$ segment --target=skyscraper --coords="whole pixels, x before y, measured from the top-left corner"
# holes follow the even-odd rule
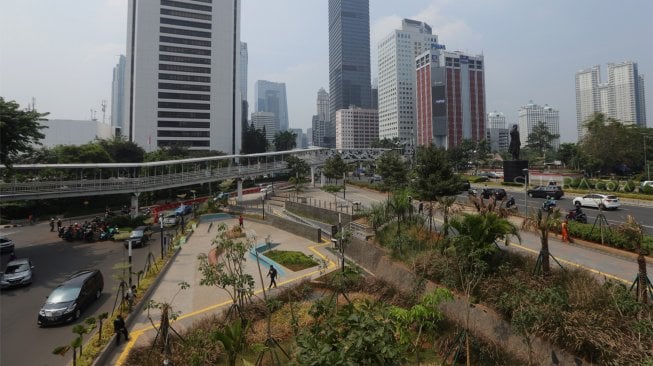
[[[335,147],[335,124],[331,124],[330,103],[329,93],[324,90],[324,88],[319,88],[317,95],[317,99],[316,106],[317,114],[312,117],[312,131],[311,138],[313,146],[326,147]],[[327,137],[326,133],[331,130],[332,134]]]
[[[141,1],[129,0],[127,46],[126,112],[125,135],[148,151],[181,143],[192,149],[217,150],[232,154],[239,153],[241,142],[241,100],[239,76],[240,24],[240,0],[228,0],[200,3],[188,0],[164,1]]]
[[[318,117],[324,121],[329,121],[330,119],[329,97],[329,93],[323,88],[319,88],[317,95],[317,113]]]
[[[415,58],[424,52],[433,49],[443,48],[444,46],[438,44],[437,36],[432,34],[431,26],[423,22],[403,18],[401,29],[393,31],[378,43],[378,50],[379,84],[378,91],[379,127],[379,139],[385,139],[399,138],[400,141],[411,145],[415,145],[415,125],[416,121],[415,106]]]
[[[335,112],[340,109],[348,109],[351,105],[363,108],[371,108],[370,45],[369,0],[329,0],[329,85],[330,107],[330,121],[335,122]],[[335,136],[334,123],[330,123],[331,129],[326,134],[330,136]]]
[[[608,83],[610,88],[608,106],[608,116],[626,123],[633,123],[643,127],[646,126],[645,98],[644,91],[644,81],[642,76],[638,72],[638,66],[636,62],[628,61],[616,64],[608,63]]]
[[[280,83],[263,80],[258,80],[255,84],[255,112],[269,112],[274,113],[278,121],[277,131],[283,132],[288,130],[289,126],[285,83]]]
[[[638,66],[636,62],[628,61],[620,63],[609,63],[607,69],[607,82],[601,83],[600,66],[596,66],[576,72],[576,93],[577,127],[580,140],[584,136],[585,130],[582,124],[595,113],[603,113],[607,117],[619,120],[623,123],[632,123],[646,127],[645,93],[643,76],[638,73]]]
[[[252,123],[257,130],[264,130],[266,139],[268,143],[274,146],[274,137],[278,130],[278,120],[273,112],[254,112],[251,116]]]
[[[241,42],[240,45],[240,89],[242,100],[248,101],[248,96],[247,92],[248,92],[247,86],[248,74],[248,50],[246,42]]]
[[[432,49],[423,53],[416,58],[417,82],[416,86],[417,136],[417,145],[424,145],[432,144],[439,147],[450,148],[461,144],[464,139],[476,141],[486,138],[486,117],[484,75],[484,59],[482,55],[472,56],[459,52],[450,52],[443,49]]]
[[[125,75],[126,59],[125,55],[120,55],[118,63],[113,70],[112,88],[111,107],[111,121],[112,133],[115,135],[124,134],[125,92]]]
[[[533,128],[540,122],[544,123],[550,133],[559,135],[559,111],[547,105],[543,106],[538,105],[530,101],[528,105],[521,106],[518,112],[519,120],[519,126],[521,146],[523,147],[527,145],[529,135],[533,132]],[[554,149],[558,149],[559,145],[559,138],[549,142]]]
[[[496,129],[506,128],[506,118],[504,114],[495,110],[496,111],[488,113],[487,120],[487,127],[490,128],[498,128]]]
[[[500,112],[495,111],[487,114],[487,120],[486,139],[490,145],[491,152],[507,151],[509,144],[508,135],[509,137],[509,131],[506,125],[506,118],[504,114]]]
[[[599,91],[600,75],[600,70],[598,65],[587,69],[581,70],[576,73],[575,83],[576,85],[576,105],[577,127],[579,139],[583,139],[584,131],[583,123],[595,113],[601,112],[601,96]]]

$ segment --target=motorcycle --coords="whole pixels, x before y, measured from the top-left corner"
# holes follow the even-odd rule
[[[581,222],[579,223],[587,224],[587,217],[585,213],[581,211],[580,212],[573,210],[575,211],[569,211],[566,217],[567,220],[572,221]]]
[[[556,206],[556,201],[554,200],[548,200],[544,202],[542,206],[542,211],[547,212],[548,212],[555,208]]]

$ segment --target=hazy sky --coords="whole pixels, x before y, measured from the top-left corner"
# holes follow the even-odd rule
[[[460,50],[485,56],[487,111],[503,111],[510,123],[516,122],[519,107],[531,101],[542,105],[547,104],[560,110],[560,128],[563,142],[577,140],[576,127],[574,74],[577,70],[599,64],[605,80],[607,62],[637,61],[647,89],[648,126],[653,124],[653,0],[615,0],[371,0],[372,79],[376,77],[376,42],[392,30],[400,27],[402,17],[428,22],[448,50]],[[38,111],[50,112],[50,119],[89,119],[92,109],[97,110],[96,118],[102,119],[101,100],[108,101],[106,121],[109,121],[112,72],[119,54],[125,54],[127,0],[2,0],[0,7],[0,96],[26,106],[34,96]],[[241,40],[249,44],[249,100],[253,99],[253,83],[260,79],[286,83],[290,126],[305,129],[310,127],[312,115],[316,113],[316,94],[320,87],[328,88],[328,55],[327,0],[242,0]]]

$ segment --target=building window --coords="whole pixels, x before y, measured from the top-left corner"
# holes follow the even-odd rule
[[[158,121],[157,126],[163,128],[201,128],[206,129],[210,128],[210,122],[206,122],[184,121]]]
[[[158,111],[157,115],[161,118],[178,118],[199,119],[210,119],[210,113],[188,112],[163,111]]]
[[[210,14],[205,14],[188,12],[162,8],[161,10],[160,8],[160,14],[187,18],[203,20],[211,21],[212,17]]]
[[[183,35],[197,37],[207,38],[211,38],[211,32],[199,31],[182,29],[166,27],[163,26],[159,28],[161,33],[172,34]]]
[[[210,95],[208,94],[195,94],[177,93],[163,92],[159,92],[157,96],[161,99],[175,99],[194,100],[198,100],[209,101],[210,99]]]
[[[187,141],[171,140],[157,140],[157,143],[159,147],[181,146],[194,147],[209,147],[210,145],[210,141],[195,141],[191,140]]]
[[[188,45],[208,47],[211,47],[211,41],[197,40],[181,38],[176,37],[160,36],[160,42],[169,43],[183,44]]]
[[[160,45],[158,49],[162,52],[189,54],[207,56],[211,56],[211,50],[207,49],[201,49],[182,47],[164,45]]]
[[[186,66],[182,65],[160,64],[159,65],[159,70],[174,71],[182,72],[201,73],[209,74],[212,70],[210,68],[200,67]]]
[[[158,108],[175,109],[182,109],[205,110],[210,110],[210,104],[196,103],[186,103],[170,102],[166,102],[158,101]]]
[[[205,58],[188,57],[184,56],[166,55],[159,55],[159,60],[162,61],[185,63],[201,64],[210,65],[211,63],[211,59]]]
[[[194,138],[203,137],[207,138],[211,136],[209,131],[190,131],[168,130],[157,130],[157,137],[173,137]]]
[[[160,20],[161,24],[166,24],[182,26],[189,27],[207,29],[211,29],[213,26],[209,23],[194,22],[192,21],[181,20],[169,18],[161,17]]]
[[[190,4],[177,1],[165,0],[161,0],[161,5],[180,8],[190,9],[195,10],[206,11],[211,12],[213,7],[209,6],[203,5]]]
[[[200,82],[209,83],[211,82],[211,78],[207,76],[180,75],[176,74],[159,73],[159,80],[173,80],[177,81]]]

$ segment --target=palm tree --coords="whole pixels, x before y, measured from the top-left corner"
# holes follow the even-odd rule
[[[82,355],[83,337],[82,339],[83,335],[84,334],[88,333],[88,329],[83,325],[82,324],[78,324],[73,327],[72,332],[77,334],[80,340],[79,348],[80,350],[80,356]]]
[[[551,272],[549,256],[550,256],[548,241],[550,231],[559,227],[561,214],[558,208],[553,210],[550,210],[545,213],[541,210],[537,210],[537,212],[526,217],[522,224],[522,229],[533,231],[537,231],[540,237],[541,243],[541,249],[539,254],[538,261],[541,261],[542,273],[545,276],[549,276]],[[536,266],[536,272],[539,270]]]
[[[406,215],[410,210],[411,204],[408,196],[405,191],[396,191],[391,197],[388,201],[388,207],[393,214],[396,215],[397,221],[397,237],[401,236],[400,235],[400,230],[402,221],[404,221]]]
[[[497,250],[496,241],[500,239],[504,240],[505,244],[508,245],[509,235],[515,236],[521,241],[518,228],[509,221],[499,216],[493,212],[489,212],[482,214],[470,214],[466,213],[461,216],[455,216],[449,221],[448,226],[456,231],[457,235],[449,239],[456,250],[457,254],[465,256],[471,259],[481,259]]]
[[[449,216],[458,212],[459,208],[454,206],[457,196],[446,196],[438,199],[438,208],[443,214],[443,233],[444,237],[448,237],[448,233],[449,225],[448,227],[449,220]]]
[[[371,224],[375,234],[377,234],[379,228],[388,221],[387,210],[385,203],[373,203],[370,209],[366,211],[366,216]]]
[[[641,299],[644,304],[648,303],[647,289],[649,285],[650,281],[648,280],[646,264],[644,253],[642,249],[642,240],[644,231],[642,225],[635,220],[633,216],[629,215],[628,214],[626,222],[619,227],[619,232],[626,236],[630,242],[634,242],[637,251],[638,275],[636,280],[637,286],[637,299]]]
[[[108,317],[108,313],[106,312],[99,314],[97,318],[99,325],[98,338],[98,342],[101,342],[102,337],[103,321],[107,319]]]

